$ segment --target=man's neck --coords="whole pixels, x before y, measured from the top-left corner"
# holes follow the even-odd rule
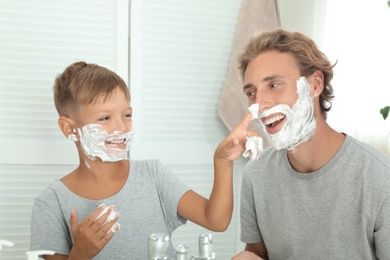
[[[325,123],[321,127],[317,127],[315,134],[306,142],[300,145],[293,151],[288,151],[288,156],[290,163],[294,170],[301,173],[309,173],[315,171],[319,169],[328,163],[334,156],[340,148],[345,139],[345,135],[342,134],[336,131],[331,128]]]

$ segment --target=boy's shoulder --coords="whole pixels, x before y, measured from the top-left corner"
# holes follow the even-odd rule
[[[55,180],[47,185],[36,197],[36,200],[43,202],[46,204],[50,204],[57,201],[58,195],[59,193],[63,193],[63,186],[64,186],[60,180],[58,179]]]
[[[146,159],[144,160],[131,160],[130,163],[130,167],[138,170],[143,169],[154,170],[163,167],[163,166],[162,162],[158,159]]]
[[[130,175],[137,176],[141,178],[150,178],[156,180],[161,180],[169,178],[174,175],[172,170],[166,165],[165,165],[158,159],[148,159],[146,160],[131,160],[130,165]]]

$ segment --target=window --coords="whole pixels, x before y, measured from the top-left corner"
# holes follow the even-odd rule
[[[57,114],[53,105],[52,88],[55,76],[69,64],[75,61],[82,60],[92,63],[97,63],[115,70],[127,79],[128,43],[128,2],[124,0],[88,0],[84,1],[70,0],[49,1],[45,0],[18,1],[0,0],[0,154],[0,239],[12,241],[15,245],[10,248],[4,247],[0,254],[2,259],[26,259],[25,251],[29,249],[31,209],[34,199],[50,182],[70,172],[78,162],[74,145],[63,136],[57,125]]]
[[[228,133],[217,113],[219,99],[228,70],[239,13],[242,1],[209,0],[191,1],[167,0],[154,1],[150,0],[132,1],[131,25],[131,57],[130,86],[136,135],[134,137],[131,153],[133,159],[158,158],[192,189],[208,198],[213,182],[213,156],[215,148]],[[235,254],[239,223],[237,213],[238,207],[236,202],[234,215],[228,230],[222,233],[213,233],[189,222],[174,232],[172,239],[174,245],[187,243],[195,256],[198,252],[198,238],[200,234],[212,233],[214,238],[213,247],[219,259],[229,259]],[[235,189],[237,198],[239,186],[239,176],[235,173],[236,180]],[[239,172],[240,163],[237,162],[235,171]]]

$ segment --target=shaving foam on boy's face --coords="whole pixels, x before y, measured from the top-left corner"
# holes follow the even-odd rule
[[[119,131],[115,131],[109,135],[100,124],[88,124],[78,130],[80,138],[80,142],[84,153],[93,161],[98,157],[104,162],[114,162],[123,160],[128,159],[128,152],[130,148],[130,144],[132,140],[134,132],[133,130],[124,133]]]
[[[259,113],[259,123],[262,128],[265,135],[268,140],[270,145],[277,150],[283,149],[294,150],[299,145],[307,141],[314,134],[316,127],[316,119],[314,116],[314,104],[313,99],[310,95],[310,85],[305,77],[301,77],[297,82],[297,87],[298,99],[292,109],[286,104],[281,104]],[[284,114],[284,124],[281,130],[274,134],[270,134],[267,130],[266,125],[270,122],[265,122],[261,119],[269,116],[273,114]],[[279,120],[283,118],[281,115],[280,118],[275,116],[275,119]]]

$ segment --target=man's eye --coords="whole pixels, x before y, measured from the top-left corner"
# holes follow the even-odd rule
[[[247,92],[247,95],[249,98],[255,96],[256,94],[256,92]]]
[[[279,86],[279,84],[275,83],[274,83],[270,85],[272,87],[270,88],[275,88]]]

